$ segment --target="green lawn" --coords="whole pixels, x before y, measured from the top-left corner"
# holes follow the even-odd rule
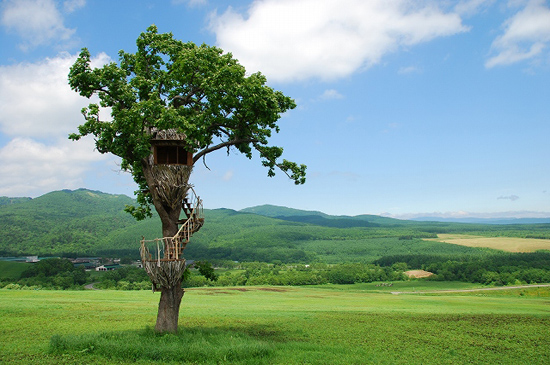
[[[388,291],[408,289],[396,284],[385,292],[375,292],[375,284],[351,286],[295,287],[256,287],[187,289],[180,314],[180,334],[159,336],[145,328],[154,326],[159,294],[146,291],[22,291],[0,290],[0,362],[39,363],[159,363],[205,363],[294,364],[376,363],[387,364],[453,364],[462,363],[541,364],[550,362],[550,341],[547,336],[550,325],[550,294],[548,288],[512,290],[496,294],[465,294],[424,295],[417,293],[393,295]],[[411,292],[421,287],[420,282],[409,282]],[[422,289],[444,288],[442,283],[436,283]],[[463,285],[451,284],[449,289],[456,289]]]

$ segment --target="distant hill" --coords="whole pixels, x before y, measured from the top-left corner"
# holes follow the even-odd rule
[[[300,210],[286,207],[282,206],[270,205],[261,205],[259,206],[251,207],[240,210],[240,212],[249,213],[275,218],[276,217],[281,217],[304,216],[318,216],[327,218],[330,215],[317,211],[312,211]]]
[[[550,223],[550,218],[478,218],[474,217],[462,218],[454,218],[432,217],[417,217],[410,220],[421,222],[449,222],[458,223],[481,224],[511,225],[518,224],[546,224]]]
[[[300,210],[281,206],[269,205],[262,205],[243,209],[239,212],[251,213],[269,217],[291,221],[311,224],[328,227],[346,228],[359,227],[373,227],[399,225],[405,225],[406,221],[372,215],[344,216],[333,216],[317,211]]]
[[[34,199],[19,200],[17,203],[0,205],[0,256],[32,254],[39,255],[81,253],[95,253],[101,247],[105,245],[107,237],[119,230],[138,224],[131,216],[123,211],[126,204],[132,204],[134,200],[124,195],[114,195],[83,189],[73,191],[65,190],[52,192]]]
[[[11,205],[19,203],[28,201],[32,199],[33,198],[27,197],[16,197],[12,198],[3,196],[1,197],[0,198],[0,206],[3,205]]]
[[[390,255],[445,254],[485,254],[487,250],[421,240],[442,233],[465,233],[522,237],[550,238],[550,225],[488,225],[442,222],[420,222],[400,220],[372,215],[348,216],[332,216],[321,212],[301,210],[271,205],[266,205],[237,211],[229,209],[205,210],[206,224],[192,239],[185,251],[185,257],[192,259],[213,259],[243,261],[286,262],[369,262]],[[113,195],[85,189],[55,191],[36,198],[2,198],[0,206],[0,256],[24,256],[28,255],[51,256],[131,256],[137,258],[141,236],[150,239],[159,237],[161,230],[158,216],[139,222],[123,211],[126,204],[135,204],[133,199],[124,195]]]

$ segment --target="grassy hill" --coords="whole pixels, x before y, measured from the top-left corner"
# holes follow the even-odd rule
[[[412,222],[372,215],[346,216],[333,216],[317,211],[305,211],[281,206],[269,205],[262,205],[243,209],[239,212],[251,213],[268,217],[276,218],[290,221],[306,223],[323,226],[343,228],[360,227],[396,226],[402,226],[412,223]]]
[[[550,225],[522,225],[498,226],[435,222],[413,222],[369,215],[351,217],[345,216],[332,216],[319,212],[305,211],[289,208],[265,205],[237,211],[229,209],[205,210],[206,224],[192,239],[186,250],[186,257],[190,259],[221,259],[242,261],[287,262],[304,262],[323,261],[329,263],[352,261],[370,262],[385,256],[427,254],[456,255],[484,255],[491,251],[486,249],[465,247],[438,242],[426,242],[421,238],[432,238],[441,233],[466,233],[486,235],[506,235],[514,237],[550,238]],[[123,210],[125,205],[134,203],[133,199],[123,195],[114,195],[83,189],[73,191],[67,190],[51,192],[35,199],[25,198],[1,198],[0,202],[15,201],[8,204],[0,204],[0,256],[34,255],[47,256],[53,255],[66,256],[72,255],[129,256],[138,257],[139,240],[143,236],[148,239],[158,237],[161,231],[158,217],[138,222]]]
[[[51,192],[35,199],[29,199],[8,205],[0,205],[0,220],[2,224],[0,228],[0,254],[5,255],[59,255],[72,253],[87,254],[92,254],[105,243],[104,239],[115,231],[128,228],[136,224],[132,217],[123,211],[126,204],[132,204],[133,200],[127,196],[106,194],[100,192],[80,189],[73,191],[67,190]]]

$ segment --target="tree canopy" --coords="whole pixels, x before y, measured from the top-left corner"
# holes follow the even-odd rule
[[[81,111],[86,121],[69,138],[75,140],[87,135],[94,135],[97,149],[100,153],[111,153],[122,158],[121,168],[131,173],[139,188],[136,192],[139,207],[127,207],[128,211],[139,220],[151,215],[152,198],[144,176],[142,160],[151,154],[151,140],[155,131],[170,129],[184,135],[187,150],[193,152],[193,164],[211,152],[224,148],[235,148],[247,157],[252,159],[254,149],[258,152],[262,163],[268,170],[268,176],[274,176],[276,168],[284,172],[297,184],[304,184],[306,167],[282,158],[283,148],[268,144],[273,131],[280,132],[277,122],[282,113],[294,108],[296,104],[292,99],[266,85],[266,78],[260,73],[247,75],[244,67],[229,53],[224,53],[220,48],[176,40],[171,33],[159,34],[154,24],[137,38],[137,53],[119,52],[119,63],[112,62],[100,68],[91,68],[91,54],[85,47],[70,70],[69,81],[71,88],[87,98],[98,95],[100,102],[91,104]],[[111,120],[101,120],[99,108],[111,108]]]

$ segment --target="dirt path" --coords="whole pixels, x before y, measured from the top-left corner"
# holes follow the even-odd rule
[[[101,290],[96,288],[95,289],[94,284],[95,284],[98,282],[96,282],[89,284],[85,285],[85,289],[90,290]]]
[[[481,291],[488,291],[501,290],[518,289],[527,288],[546,287],[550,287],[550,284],[538,284],[534,285],[529,285],[511,286],[495,287],[487,288],[465,289],[450,289],[419,291],[395,291],[389,292],[394,295],[407,294],[425,294],[448,293],[472,292]]]

